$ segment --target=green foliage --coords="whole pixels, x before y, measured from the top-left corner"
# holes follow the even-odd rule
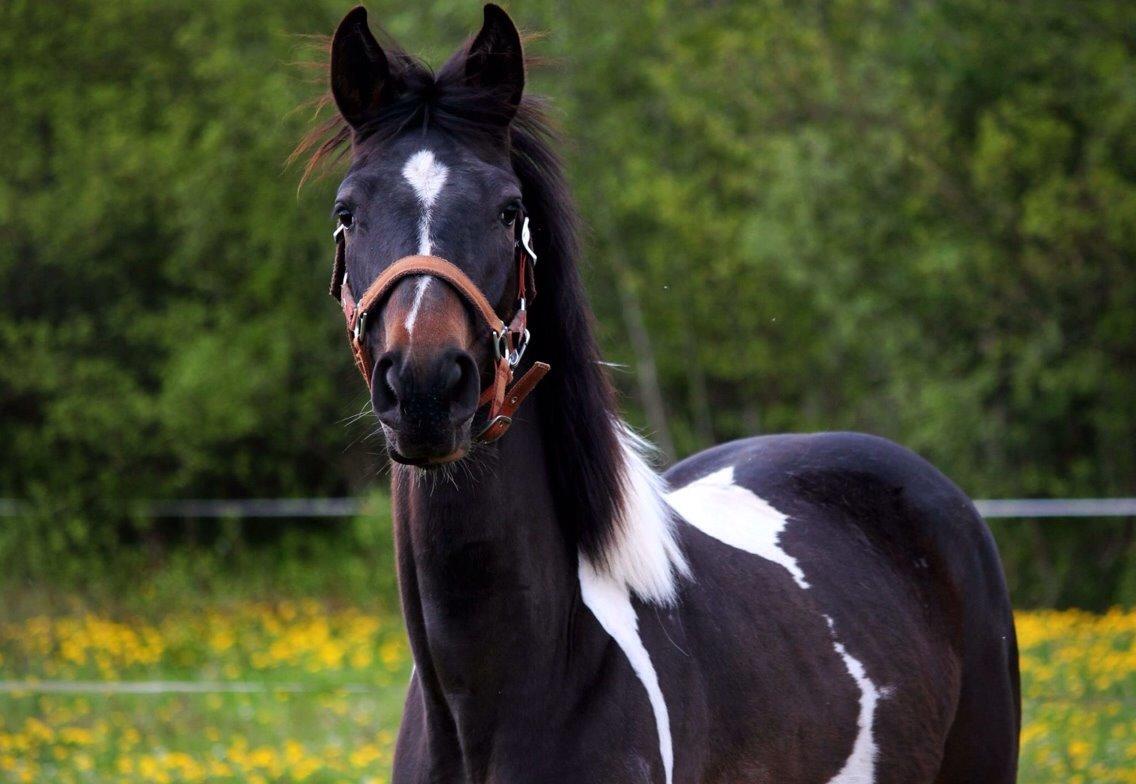
[[[72,613],[77,597],[107,613],[150,615],[170,609],[189,612],[240,602],[273,602],[283,599],[316,599],[393,613],[399,605],[389,498],[383,490],[370,492],[358,517],[341,520],[226,520],[191,523],[171,521],[153,523],[146,531],[152,538],[165,534],[169,539],[144,541],[143,546],[123,547],[101,559],[88,552],[60,559],[67,547],[50,537],[51,527],[40,528],[41,535],[25,537],[39,548],[38,559],[9,556],[9,562],[24,568],[0,573],[0,618]],[[84,542],[80,518],[72,545]]]
[[[589,232],[589,278],[605,346],[632,371],[616,374],[633,418],[680,455],[728,438],[772,431],[853,428],[889,436],[924,454],[975,496],[1136,495],[1136,141],[1136,28],[1126,1],[916,2],[566,4],[527,0],[509,9],[526,27],[549,31],[531,50],[555,62],[531,80],[557,100],[572,145],[566,151]],[[282,164],[310,118],[299,106],[319,90],[294,63],[316,57],[302,34],[329,32],[347,5],[280,0],[44,4],[13,0],[0,9],[0,367],[0,497],[26,499],[33,513],[2,527],[0,561],[9,573],[43,574],[63,567],[67,553],[106,556],[123,542],[162,543],[164,528],[129,515],[129,499],[346,494],[376,484],[378,446],[365,438],[368,423],[343,424],[365,404],[326,288],[332,178],[295,191],[299,173]],[[1131,522],[1035,530],[1007,523],[998,532],[1026,602],[1131,600],[1135,534]],[[474,7],[446,0],[371,3],[372,18],[437,63],[477,22]],[[1072,552],[1110,576],[1098,584],[1087,570],[1057,568]]]

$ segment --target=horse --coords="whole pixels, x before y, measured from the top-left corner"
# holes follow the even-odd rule
[[[848,432],[759,436],[717,445],[656,473],[648,445],[623,422],[600,354],[579,269],[578,223],[545,104],[524,92],[526,69],[521,36],[504,10],[486,4],[481,29],[436,71],[371,31],[364,8],[350,10],[330,39],[329,82],[335,113],[300,144],[312,168],[344,154],[350,161],[336,195],[332,292],[342,303],[349,341],[392,461],[391,494],[400,602],[414,663],[393,760],[393,782],[735,784],[765,782],[784,784],[999,784],[1016,779],[1020,697],[1015,628],[1004,577],[992,535],[966,494],[923,458],[883,438]]]

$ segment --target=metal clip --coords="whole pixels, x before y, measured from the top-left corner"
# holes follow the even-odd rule
[[[346,225],[341,223],[335,230],[332,235],[334,241],[338,242],[340,238],[339,234],[342,234],[346,231],[347,227]]]
[[[511,368],[515,368],[519,363],[528,346],[530,334],[527,328],[523,333],[516,348],[509,351],[508,358],[508,363]]]
[[[356,320],[354,328],[354,338],[356,342],[362,342],[362,336],[365,331],[364,325],[367,315],[367,311],[361,311]]]
[[[537,261],[537,255],[532,246],[532,240],[530,228],[530,222],[527,214],[524,218],[521,230],[521,245],[532,261],[534,265]]]

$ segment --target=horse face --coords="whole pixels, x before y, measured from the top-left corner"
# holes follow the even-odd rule
[[[518,33],[502,10],[487,5],[483,30],[441,70],[434,85],[403,84],[397,64],[402,55],[388,56],[371,35],[363,9],[354,9],[339,26],[332,45],[332,89],[338,108],[353,131],[352,164],[336,195],[335,214],[345,229],[347,284],[357,300],[382,270],[408,255],[438,256],[461,268],[502,315],[510,312],[515,285],[514,227],[521,204],[521,188],[510,161],[508,125],[518,106],[523,85],[523,64]],[[450,284],[429,275],[403,278],[368,315],[365,343],[375,369],[370,380],[372,403],[394,460],[429,467],[460,459],[468,450],[480,392],[493,380],[493,341],[483,322],[474,320],[466,302]],[[430,122],[430,91],[447,89],[442,79],[459,74],[452,88],[466,91],[485,117],[475,125],[458,120]],[[409,113],[393,134],[377,131],[401,112]]]

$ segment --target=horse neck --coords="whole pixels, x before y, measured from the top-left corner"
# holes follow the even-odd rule
[[[474,704],[482,694],[490,706],[504,693],[535,700],[547,690],[547,680],[564,671],[557,661],[566,656],[578,588],[575,550],[556,519],[542,436],[537,425],[523,412],[509,432],[468,472],[459,467],[448,478],[425,475],[400,467],[394,474],[394,515],[400,589],[411,647],[424,689],[447,702],[452,713],[456,694]]]

